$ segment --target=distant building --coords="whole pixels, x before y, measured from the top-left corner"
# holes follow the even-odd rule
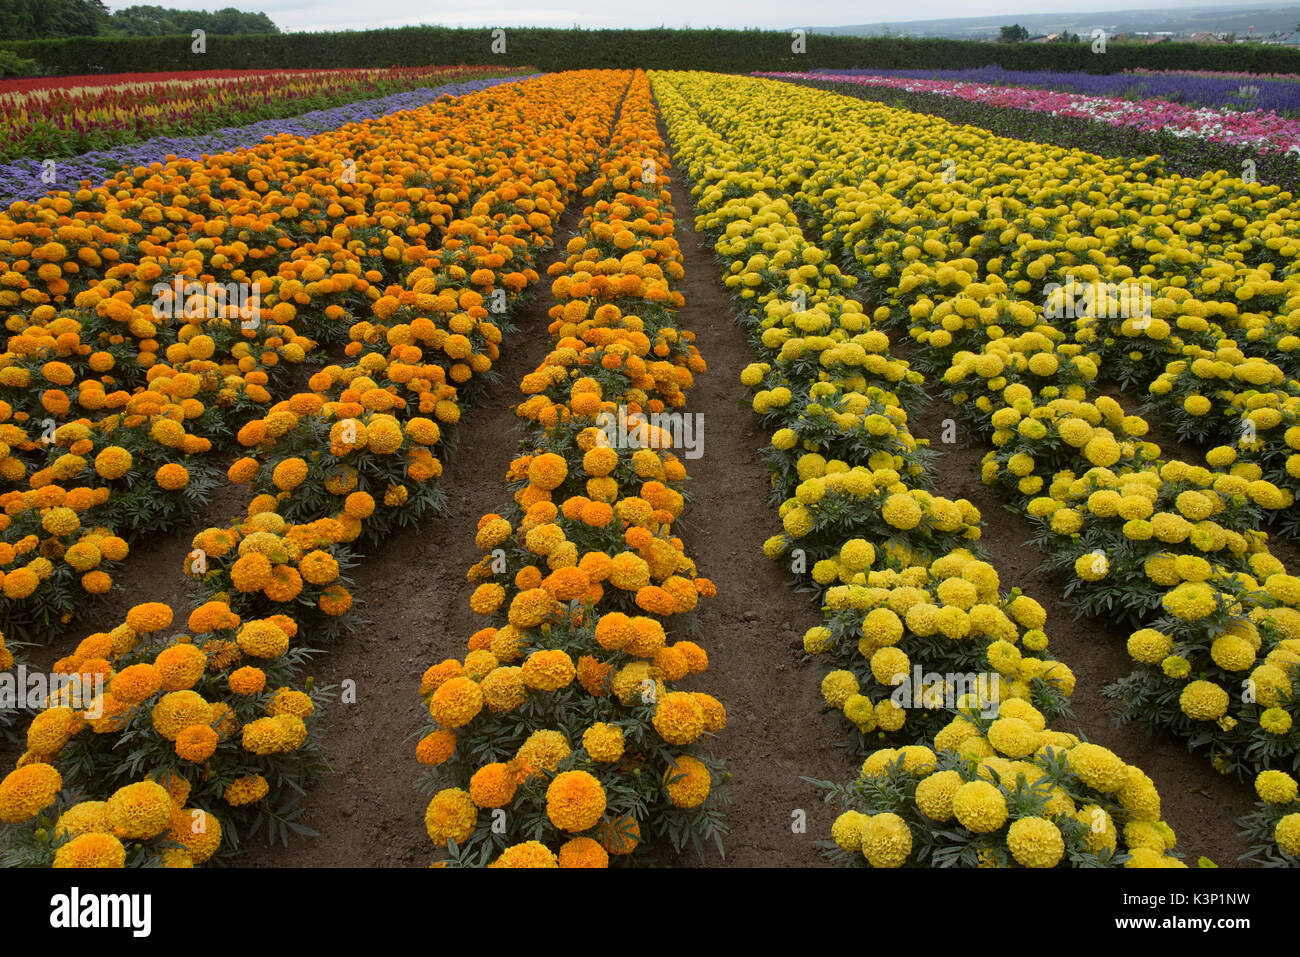
[[[1200,32],[1192,34],[1185,42],[1208,44],[1222,44],[1226,42],[1223,38],[1213,33],[1205,32]]]

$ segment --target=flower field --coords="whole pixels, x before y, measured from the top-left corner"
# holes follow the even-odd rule
[[[181,140],[65,140],[80,188],[19,185],[0,223],[0,761],[0,865],[46,868],[325,865],[600,868],[627,865],[1167,868],[1300,863],[1300,575],[1300,207],[1289,192],[1218,169],[1187,177],[1149,157],[1101,155],[1044,140],[1022,139],[834,91],[849,84],[915,85],[966,98],[971,84],[909,77],[583,70],[531,75],[435,69],[100,79],[0,89],[16,122],[63,96],[89,117],[121,111]],[[1197,123],[1213,106],[1170,104],[1158,124],[1276,154],[1292,146],[1294,119],[1220,110],[1216,133]],[[1057,110],[1042,89],[986,85],[1026,109]],[[233,112],[247,83],[280,114]]]
[[[482,67],[382,69],[378,70],[288,70],[271,73],[232,70],[168,74],[122,74],[97,77],[43,78],[12,78],[0,82],[0,161],[28,156],[45,158],[71,156],[160,134],[203,133],[215,128],[247,123],[448,82],[501,72]]]

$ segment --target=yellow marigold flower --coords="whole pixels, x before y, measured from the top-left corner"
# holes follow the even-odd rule
[[[152,781],[145,781],[122,787],[108,798],[106,809],[107,820],[116,837],[137,840],[144,840],[157,836],[167,829],[170,824],[173,805],[171,796],[165,788]]]
[[[90,833],[77,836],[56,850],[52,868],[96,868],[117,869],[125,866],[126,852],[120,840],[112,835],[99,833]]]
[[[227,786],[222,796],[223,800],[231,806],[241,806],[256,803],[269,793],[269,784],[265,778],[260,775],[244,776],[235,779]]]
[[[1278,770],[1266,770],[1258,775],[1254,784],[1256,792],[1261,800],[1271,804],[1280,805],[1286,805],[1296,800],[1298,787],[1295,778],[1285,772]]]
[[[53,830],[54,836],[70,838],[91,833],[111,833],[111,827],[108,822],[106,801],[83,801],[67,809],[59,818]]]
[[[276,691],[267,704],[266,714],[270,716],[274,716],[282,714],[291,714],[305,720],[314,713],[315,707],[311,697],[305,693],[285,687],[281,687]]]
[[[1039,817],[1023,817],[1011,823],[1007,835],[1007,844],[1017,862],[1026,868],[1051,868],[1056,866],[1064,856],[1065,844],[1060,830],[1052,821]]]
[[[906,861],[912,850],[912,835],[905,821],[896,814],[888,812],[869,816],[862,826],[861,851],[873,868],[900,868]]]
[[[525,684],[530,688],[543,691],[555,691],[568,686],[573,680],[575,673],[574,664],[568,654],[560,649],[537,651],[528,656],[522,667],[522,676]]]
[[[593,761],[608,763],[618,761],[624,754],[624,742],[622,730],[616,726],[598,721],[583,732],[582,743],[584,748]]]
[[[681,808],[695,808],[707,799],[711,784],[711,778],[708,768],[696,758],[689,756],[678,756],[674,766],[670,766],[664,773],[664,783],[670,799],[675,806]]]
[[[1284,852],[1294,857],[1300,856],[1300,813],[1291,813],[1280,818],[1275,826],[1274,836],[1280,849]]]
[[[1127,768],[1123,761],[1109,749],[1090,743],[1080,742],[1066,752],[1068,764],[1086,785],[1104,793],[1116,793],[1127,783]]]
[[[831,835],[835,843],[843,850],[851,852],[858,852],[862,850],[862,841],[864,830],[864,826],[868,820],[867,815],[855,810],[848,810],[839,815],[832,824]]]
[[[0,783],[0,822],[17,823],[32,819],[42,810],[53,803],[62,787],[62,778],[58,771],[48,764],[38,762],[25,765],[10,773]]]
[[[849,696],[860,692],[860,685],[857,679],[851,672],[844,670],[837,670],[829,673],[822,679],[821,688],[823,697],[831,707],[839,709],[843,707],[844,702]]]
[[[685,745],[694,742],[704,731],[704,711],[693,695],[683,692],[671,692],[660,697],[658,701],[652,723],[659,735],[670,744]]]
[[[473,833],[478,819],[478,810],[468,792],[458,788],[448,788],[438,792],[428,805],[425,817],[426,831],[435,845],[444,846],[451,840],[464,844]]]
[[[1179,697],[1180,708],[1186,715],[1194,720],[1217,720],[1226,713],[1229,702],[1229,696],[1226,690],[1213,682],[1205,680],[1197,680],[1186,684]]]
[[[525,765],[525,772],[529,777],[543,769],[553,771],[572,752],[569,743],[561,732],[548,729],[538,729],[529,736],[516,752],[516,757]]]
[[[953,800],[958,789],[963,783],[959,773],[953,769],[932,774],[918,783],[915,792],[918,809],[929,818],[937,822],[946,822],[953,817]]]
[[[466,725],[479,713],[483,705],[483,694],[479,685],[468,677],[455,677],[444,683],[432,696],[429,706],[430,714],[441,727],[452,729]]]
[[[497,859],[487,866],[494,868],[558,868],[560,864],[554,853],[543,844],[537,841],[529,841],[507,847]]]
[[[480,685],[484,701],[490,710],[496,713],[508,712],[522,705],[527,699],[528,693],[523,674],[523,669],[518,667],[496,667],[481,680]]]
[[[193,691],[183,690],[165,694],[152,709],[151,716],[153,725],[160,735],[173,742],[182,730],[196,724],[209,724],[211,717],[211,705],[202,697]]]
[[[922,518],[922,511],[920,506],[911,495],[899,492],[889,495],[883,503],[881,513],[886,522],[894,527],[905,531],[910,530],[919,525]]]
[[[998,830],[1006,820],[1007,812],[1005,797],[999,789],[986,781],[977,780],[963,783],[953,794],[953,812],[958,821],[969,830],[976,833],[986,833]]]
[[[303,720],[292,714],[282,714],[272,717],[262,718],[244,725],[242,732],[242,746],[244,750],[254,754],[262,755],[278,753],[287,753],[297,750],[307,738],[307,729]]]
[[[97,473],[103,478],[110,481],[123,477],[130,469],[133,463],[133,459],[130,453],[119,446],[112,445],[103,449],[95,458],[94,466]]]
[[[160,680],[161,689],[165,691],[177,691],[191,689],[203,674],[207,664],[207,657],[202,650],[191,644],[181,643],[166,649],[156,657],[154,664]]]

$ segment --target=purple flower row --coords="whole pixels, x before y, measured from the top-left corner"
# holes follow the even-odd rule
[[[1134,128],[1150,132],[1162,131],[1172,135],[1255,149],[1262,153],[1285,152],[1300,155],[1300,122],[1267,110],[1235,111],[1188,106],[1158,99],[1132,100],[1111,96],[1097,96],[1064,91],[966,81],[915,78],[874,72],[761,73],[757,75],[785,79],[823,79],[846,85],[862,85],[936,94],[991,105]]]
[[[871,75],[903,78],[941,80],[1026,87],[1096,96],[1130,99],[1159,99],[1190,106],[1247,110],[1265,110],[1285,116],[1300,116],[1300,78],[1180,72],[1135,71],[1112,74],[1010,70],[991,65],[978,68],[956,69],[888,69],[818,70],[820,74],[843,76]]]
[[[426,87],[283,118],[266,120],[239,127],[225,128],[194,136],[163,136],[106,150],[89,152],[77,157],[46,161],[28,156],[0,166],[0,211],[19,201],[34,201],[49,191],[77,189],[84,180],[96,186],[120,170],[164,161],[168,155],[197,158],[256,145],[266,137],[285,134],[307,137],[346,125],[425,105],[443,96],[460,96],[529,77],[502,77],[475,80],[433,87]]]

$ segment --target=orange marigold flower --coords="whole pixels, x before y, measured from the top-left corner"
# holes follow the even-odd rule
[[[251,593],[260,591],[271,581],[272,565],[269,559],[259,552],[249,552],[238,559],[232,566],[230,572],[231,581],[235,588],[244,593]]]
[[[62,787],[62,777],[55,768],[45,763],[31,763],[8,774],[0,784],[0,822],[17,823],[32,819],[42,810],[53,803]]]
[[[689,756],[677,756],[675,765],[666,770],[663,780],[670,799],[675,806],[681,808],[696,808],[707,799],[711,784],[711,777],[708,768],[696,758]]]
[[[140,704],[160,689],[162,678],[157,668],[153,664],[139,663],[125,668],[116,675],[109,684],[109,690],[117,700],[129,705]]]
[[[450,678],[463,676],[464,670],[460,662],[454,659],[446,659],[442,662],[431,666],[423,673],[420,689],[421,696],[427,696],[432,694]]]
[[[579,657],[576,668],[576,677],[582,687],[590,694],[596,697],[602,697],[608,694],[610,690],[610,684],[613,674],[613,667],[589,655]]]
[[[469,788],[470,797],[479,808],[500,808],[510,803],[517,788],[517,781],[505,763],[498,762],[485,765],[477,770],[470,779]]]
[[[554,691],[567,686],[572,682],[575,675],[574,665],[569,655],[561,649],[534,651],[525,661],[522,667],[522,676],[525,683],[529,688],[544,691]]]
[[[335,584],[326,588],[318,600],[318,605],[325,614],[335,617],[343,615],[351,608],[353,601],[350,592],[340,585]]]
[[[548,452],[534,457],[528,466],[528,478],[532,484],[544,490],[549,491],[559,487],[563,482],[568,473],[568,467],[563,457],[555,453]]]
[[[576,837],[561,845],[558,856],[559,866],[563,868],[576,868],[599,869],[607,868],[609,863],[609,855],[599,842],[594,839],[586,837]]]
[[[426,830],[432,841],[439,846],[445,846],[451,839],[460,844],[465,843],[473,833],[478,820],[478,810],[468,792],[458,788],[446,788],[436,794],[427,807],[425,818]]]
[[[266,675],[261,669],[250,666],[244,666],[231,673],[228,679],[228,684],[232,692],[239,695],[251,695],[259,693],[264,689],[266,682]]]
[[[215,752],[219,739],[217,732],[207,725],[193,725],[179,733],[175,742],[175,751],[182,759],[197,763],[205,762]]]
[[[670,744],[683,745],[691,744],[701,736],[705,729],[703,708],[691,693],[684,692],[671,692],[659,697],[652,723],[662,739]]]
[[[133,606],[126,615],[126,623],[133,631],[143,634],[162,630],[170,626],[173,621],[173,611],[167,604],[158,602],[151,602]]]
[[[438,766],[449,760],[454,755],[457,741],[455,732],[445,729],[440,729],[427,735],[416,745],[416,758],[420,763],[430,766]]]
[[[116,869],[125,867],[126,851],[119,839],[109,834],[91,833],[77,836],[57,849],[52,865],[53,868],[89,868]]]
[[[191,644],[181,643],[168,648],[158,654],[154,663],[160,676],[162,691],[177,691],[191,689],[202,675],[207,665],[207,656],[202,650]]]
[[[469,678],[461,676],[449,679],[434,692],[429,705],[430,714],[442,728],[456,728],[466,725],[479,713],[483,705],[483,694],[478,684]]]
[[[279,462],[275,467],[272,474],[272,480],[275,486],[283,491],[290,491],[302,484],[308,476],[309,468],[307,464],[302,458],[290,457]]]
[[[639,824],[630,813],[616,820],[602,820],[599,835],[600,842],[607,852],[613,855],[621,855],[630,854],[640,844],[640,833]]]
[[[188,484],[190,476],[184,466],[174,463],[168,463],[158,468],[155,474],[155,481],[163,489],[173,491],[183,488]]]
[[[579,770],[572,770],[559,773],[548,786],[546,797],[548,817],[557,828],[571,832],[580,832],[593,828],[603,815],[606,807],[606,793],[599,780],[588,772]]]
[[[559,864],[555,854],[543,844],[537,841],[528,841],[505,848],[498,858],[488,866],[492,868],[558,868]]]

